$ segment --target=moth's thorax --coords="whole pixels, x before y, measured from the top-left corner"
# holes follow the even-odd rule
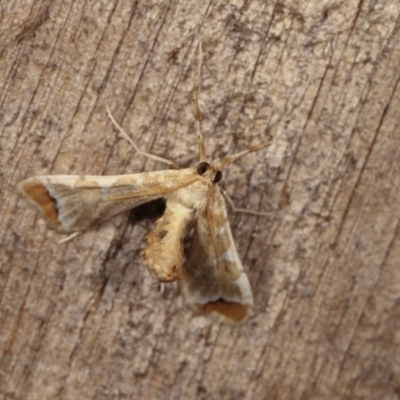
[[[187,186],[177,190],[169,195],[168,198],[172,199],[187,208],[197,210],[202,210],[205,208],[208,194],[210,188],[213,184],[206,178],[198,176],[200,177],[197,180]]]

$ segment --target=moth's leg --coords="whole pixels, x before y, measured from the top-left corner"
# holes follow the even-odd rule
[[[164,295],[165,289],[165,283],[163,282],[158,282],[159,284],[159,291],[160,295]]]
[[[57,242],[59,244],[61,244],[69,241],[73,239],[81,233],[82,232],[75,232],[62,239]]]
[[[199,151],[199,162],[206,162],[206,154],[205,150],[204,141],[201,131],[201,116],[200,109],[198,103],[198,98],[201,79],[202,59],[203,55],[202,50],[202,43],[200,40],[199,47],[199,54],[198,63],[197,80],[196,85],[193,90],[193,99],[192,103],[193,107],[193,112],[196,123],[197,136]]]
[[[243,208],[238,208],[234,205],[233,201],[230,196],[226,191],[222,190],[221,190],[229,205],[234,213],[244,213],[252,215],[269,217],[273,215],[273,213],[271,212],[261,212],[250,210]]]
[[[139,148],[133,141],[129,136],[123,129],[116,121],[111,113],[108,106],[107,107],[107,111],[110,118],[112,122],[118,130],[123,137],[131,144],[138,153],[144,156],[149,158],[169,165],[173,168],[176,169],[180,169],[180,167],[172,161],[158,156],[153,154],[148,153],[141,150]]]

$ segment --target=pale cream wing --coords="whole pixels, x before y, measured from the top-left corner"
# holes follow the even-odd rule
[[[201,313],[215,315],[227,322],[237,323],[245,319],[248,315],[253,304],[251,287],[238,255],[231,233],[224,199],[218,186],[213,186],[210,190],[206,208],[198,217],[195,222],[193,238],[187,254],[187,260],[183,268],[181,283],[182,290],[188,302]]]
[[[22,181],[18,186],[19,191],[42,213],[50,228],[66,233],[84,230],[121,212],[160,197],[167,197],[169,193],[186,186],[196,180],[198,176],[195,169],[188,168],[180,170],[170,170],[150,172],[128,175],[106,176],[77,176],[71,175],[37,176]]]

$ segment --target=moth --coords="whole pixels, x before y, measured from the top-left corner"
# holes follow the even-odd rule
[[[70,233],[84,231],[120,213],[156,199],[163,198],[167,204],[163,216],[157,220],[155,228],[146,238],[146,249],[140,253],[150,274],[160,282],[171,282],[178,280],[187,302],[200,313],[214,315],[226,322],[236,323],[242,321],[248,316],[253,305],[253,297],[249,281],[237,253],[229,223],[223,192],[219,185],[222,177],[222,168],[245,154],[257,151],[270,145],[272,137],[265,143],[253,146],[241,152],[208,162],[200,126],[200,111],[197,105],[197,87],[193,96],[199,152],[199,162],[192,167],[181,169],[172,161],[141,151],[117,123],[107,108],[110,117],[117,128],[135,148],[138,153],[170,165],[175,169],[114,176],[59,175],[37,176],[29,178],[19,183],[18,188],[30,203],[38,209],[50,228],[63,233]],[[184,256],[183,239],[189,231],[193,231],[186,257]]]

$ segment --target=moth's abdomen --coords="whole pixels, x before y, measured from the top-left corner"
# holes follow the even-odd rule
[[[144,259],[144,263],[152,275],[158,280],[162,282],[171,282],[181,277],[183,254],[183,246],[182,241],[188,226],[193,218],[194,211],[172,200],[169,200],[164,215],[157,221],[155,229],[147,235],[146,240],[147,248],[140,254]]]

